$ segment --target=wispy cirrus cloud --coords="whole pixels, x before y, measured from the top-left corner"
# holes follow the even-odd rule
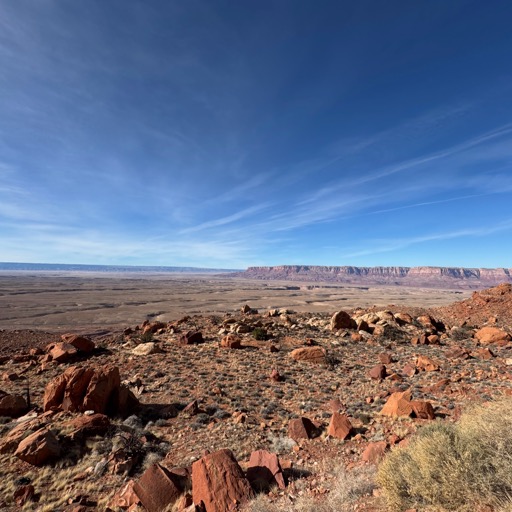
[[[477,238],[489,236],[500,233],[512,231],[512,218],[499,223],[498,225],[493,225],[481,227],[471,227],[453,231],[433,233],[403,238],[380,240],[367,240],[365,244],[367,248],[341,254],[345,258],[351,258],[387,252],[394,252],[414,245],[460,238]]]

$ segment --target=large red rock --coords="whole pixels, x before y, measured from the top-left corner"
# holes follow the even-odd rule
[[[181,335],[178,340],[179,344],[184,345],[203,343],[204,341],[203,337],[201,332],[195,331],[189,331],[186,333]]]
[[[106,414],[109,410],[113,414],[117,413],[119,397],[119,392],[121,384],[119,368],[114,366],[106,366],[95,370],[87,388],[86,394],[83,400],[83,410],[92,410],[98,413]]]
[[[322,347],[316,346],[311,347],[306,347],[298,348],[292,351],[290,355],[293,359],[297,361],[313,363],[318,364],[326,364],[326,351]]]
[[[423,401],[411,400],[411,391],[406,391],[404,392],[396,392],[391,395],[381,411],[381,414],[389,416],[403,417],[405,416],[409,417],[413,416],[422,419],[434,419],[435,417],[434,411],[432,406],[429,402]]]
[[[427,419],[431,420],[435,419],[435,415],[433,407],[429,402],[425,401],[412,400],[411,404],[413,411],[414,416],[420,419]]]
[[[381,380],[385,378],[387,374],[386,367],[385,365],[381,364],[375,366],[369,370],[368,374],[371,379],[377,380]]]
[[[71,360],[78,354],[78,350],[72,345],[66,342],[59,342],[61,343],[56,343],[50,346],[49,353],[52,359],[53,360],[59,363],[63,363]]]
[[[14,454],[16,456],[20,459],[28,463],[36,466],[40,466],[58,457],[61,452],[61,447],[56,437],[51,431],[46,428],[42,428],[24,439],[20,442]]]
[[[305,417],[290,419],[288,426],[288,436],[295,441],[302,439],[309,439],[313,437],[317,429],[311,420]]]
[[[66,385],[62,401],[62,406],[64,410],[71,411],[89,410],[82,407],[86,393],[90,384],[95,371],[93,368],[83,367],[78,367],[75,371],[71,371],[71,368],[64,373],[67,377]],[[97,412],[101,412],[94,409]]]
[[[136,407],[138,402],[131,392],[120,381],[119,369],[114,366],[108,366],[95,368],[89,367],[78,367],[74,366],[67,369],[64,373],[48,383],[45,390],[43,406],[45,412],[59,406],[64,410],[73,412],[91,410],[97,413],[112,415],[118,414],[125,415],[130,413]]]
[[[75,436],[78,433],[88,436],[97,436],[95,435],[103,436],[109,428],[111,424],[109,418],[103,414],[95,413],[97,414],[79,416],[69,421],[69,425],[74,429]]]
[[[353,427],[347,416],[336,412],[332,415],[328,429],[328,434],[335,438],[345,440],[353,431]]]
[[[416,362],[416,366],[419,370],[428,372],[435,371],[439,370],[440,367],[437,363],[427,356],[420,355],[419,357],[418,355]]]
[[[387,416],[411,416],[413,409],[411,403],[411,391],[405,391],[403,392],[396,392],[391,395],[382,409],[380,413]]]
[[[19,395],[5,393],[7,392],[0,391],[0,416],[14,417],[18,417],[22,415],[27,411],[28,407],[25,398]]]
[[[154,334],[158,331],[167,327],[167,324],[163,322],[159,321],[154,321],[156,322],[149,323],[143,326],[142,329],[143,330],[143,334],[149,333]]]
[[[85,353],[89,353],[93,351],[95,347],[95,345],[93,341],[86,337],[74,334],[64,334],[60,337],[63,341],[71,345],[81,352]]]
[[[227,512],[236,510],[239,506],[254,497],[254,493],[249,482],[245,477],[231,450],[223,449],[207,455],[192,464],[192,490],[193,500],[196,505],[203,504],[207,512]]]
[[[256,490],[266,490],[272,486],[276,486],[283,490],[286,487],[282,470],[279,460],[276,454],[263,450],[258,450],[253,452],[252,451],[247,471],[247,477],[252,486]]]
[[[16,449],[28,430],[34,431],[38,430],[44,426],[44,422],[39,418],[35,418],[31,420],[18,423],[16,426],[0,439],[0,454],[13,453]]]
[[[228,334],[221,339],[220,345],[221,347],[226,348],[237,349],[242,348],[241,338],[238,336],[234,334]]]
[[[509,334],[505,331],[499,328],[493,327],[483,327],[475,333],[475,338],[483,344],[508,342],[511,338]]]
[[[139,504],[141,504],[140,498],[138,496],[135,492],[133,488],[136,481],[130,480],[121,490],[116,493],[109,504],[109,508],[115,510],[119,509],[126,510],[136,510]]]
[[[349,314],[344,311],[339,311],[333,315],[331,319],[330,326],[331,330],[345,329],[356,328],[356,322],[351,318]]]
[[[176,502],[184,490],[179,479],[171,472],[159,464],[154,464],[148,468],[137,482],[133,486],[133,490],[140,500],[142,504],[148,512],[160,512],[166,510]]]

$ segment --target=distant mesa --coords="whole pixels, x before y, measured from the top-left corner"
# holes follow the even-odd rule
[[[250,267],[243,272],[233,273],[229,276],[266,280],[283,280],[325,282],[336,282],[357,285],[383,285],[437,288],[482,288],[503,283],[512,283],[512,269],[502,268],[489,269],[483,268],[431,267],[430,266],[418,267],[386,267],[382,266],[372,267],[339,266],[282,265],[284,266]]]

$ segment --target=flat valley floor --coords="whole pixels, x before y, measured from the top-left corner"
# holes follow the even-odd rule
[[[57,332],[73,330],[93,333],[97,331],[117,329],[139,324],[145,320],[174,321],[186,315],[222,314],[237,311],[246,303],[262,312],[267,309],[285,308],[299,312],[332,313],[340,309],[349,310],[374,306],[381,308],[391,304],[408,306],[429,307],[446,305],[470,297],[471,291],[379,286],[358,286],[329,283],[320,283],[249,280],[218,275],[162,274],[117,274],[65,272],[5,272],[0,272],[0,330],[29,329]]]

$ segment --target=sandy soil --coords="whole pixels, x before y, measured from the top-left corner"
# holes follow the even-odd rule
[[[185,315],[223,313],[236,310],[246,303],[261,310],[272,308],[288,308],[300,312],[333,312],[337,310],[376,306],[381,307],[391,304],[428,307],[445,305],[469,297],[471,292],[398,287],[361,287],[316,283],[297,283],[274,281],[266,282],[207,275],[137,274],[122,274],[54,272],[0,272],[0,329],[33,329],[58,332],[77,330],[89,333],[133,325],[145,319],[151,320],[172,321]]]

